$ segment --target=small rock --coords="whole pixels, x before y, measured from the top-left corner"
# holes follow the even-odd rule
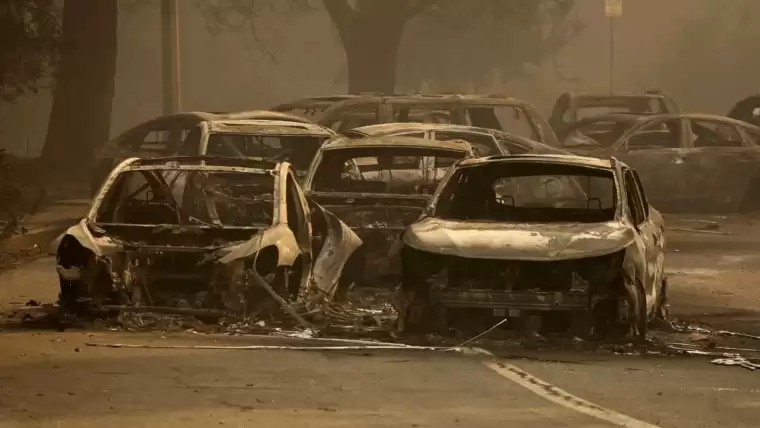
[[[80,349],[78,348],[74,348],[74,352],[80,352]]]

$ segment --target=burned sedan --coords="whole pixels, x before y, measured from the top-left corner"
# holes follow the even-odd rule
[[[104,144],[95,154],[95,168],[92,174],[91,191],[93,195],[112,169],[125,159],[132,157],[156,157],[176,155],[181,148],[185,155],[202,156],[209,154],[214,155],[205,151],[206,146],[201,146],[201,142],[208,140],[209,123],[216,122],[248,120],[253,121],[275,121],[295,127],[300,124],[302,128],[308,128],[311,123],[306,119],[286,113],[269,111],[246,111],[233,113],[184,112],[160,116],[132,127]],[[186,151],[191,147],[196,150],[189,153]],[[324,127],[317,134],[324,134]],[[318,127],[311,124],[312,129]]]
[[[251,158],[178,157],[145,159],[131,158],[124,161],[110,174],[92,204],[87,216],[60,236],[52,245],[51,252],[57,256],[61,307],[74,310],[142,308],[148,310],[190,313],[253,313],[280,297],[287,302],[309,296],[309,302],[328,301],[334,297],[344,263],[361,244],[361,240],[338,219],[317,205],[307,202],[290,164]]]
[[[615,124],[607,118],[590,124],[582,132],[594,137],[585,144],[578,138],[565,141],[565,148],[575,154],[605,159],[613,156],[627,163],[637,170],[653,205],[664,212],[716,213],[753,212],[760,210],[760,128],[748,123],[717,115],[685,113],[647,116],[632,116],[625,122],[613,121],[624,126],[614,130],[608,126]]]
[[[449,167],[462,158],[477,155],[471,145],[463,141],[449,141],[441,142],[408,137],[376,137],[354,140],[346,138],[326,143],[320,150],[311,167],[304,186],[309,197],[337,216],[357,233],[364,243],[357,253],[350,278],[365,285],[387,285],[399,268],[394,269],[393,256],[400,233],[420,216],[421,212]]]
[[[648,203],[636,172],[614,158],[605,160],[559,155],[516,155],[463,160],[448,172],[422,217],[404,232],[401,253],[403,280],[398,297],[399,327],[404,330],[439,329],[464,320],[470,326],[480,321],[489,325],[503,317],[529,329],[572,325],[577,333],[586,332],[600,336],[633,334],[640,337],[645,334],[648,321],[665,313],[663,219]]]
[[[178,155],[185,156],[259,157],[275,160],[290,162],[300,181],[305,175],[319,147],[329,138],[336,135],[332,130],[315,124],[278,120],[261,120],[237,119],[235,120],[216,120],[203,122],[189,132],[179,149]]]
[[[642,93],[587,94],[564,93],[558,98],[553,108],[549,123],[560,142],[569,136],[570,128],[580,121],[603,115],[621,113],[643,115],[679,113],[679,107],[672,98],[659,91],[649,91]]]

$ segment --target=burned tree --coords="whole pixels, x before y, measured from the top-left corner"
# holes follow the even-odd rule
[[[531,69],[536,69],[546,62],[550,65],[558,78],[565,79],[555,57],[583,28],[583,23],[573,15],[575,0],[497,0],[466,3],[455,0],[437,0],[435,4],[408,25],[399,55],[399,62],[405,66],[399,68],[399,86],[419,88],[424,82],[445,91],[461,91],[468,87],[476,88],[483,84],[531,75]]]
[[[452,48],[458,44],[462,51],[476,58],[477,67],[470,67],[471,58],[459,60],[455,72],[465,79],[513,64],[543,58],[560,49],[579,27],[567,25],[566,19],[573,8],[574,0],[492,0],[469,3],[453,0],[323,0],[322,3],[336,29],[346,56],[349,93],[374,92],[393,93],[397,85],[398,62],[415,71],[413,79],[419,80],[440,74],[440,69],[448,67],[447,58],[453,57]],[[202,4],[208,21],[228,29],[238,30],[247,29],[256,30],[255,17],[267,13],[259,0],[225,0],[212,2],[208,0]],[[478,46],[472,46],[459,40],[454,44],[440,42],[442,36],[462,38],[465,31],[477,33]],[[414,40],[406,40],[405,31],[414,20],[415,34]],[[287,4],[292,7],[307,7],[311,4],[306,0],[292,0]],[[414,46],[414,54],[400,55],[405,46]]]
[[[405,26],[409,20],[433,4],[433,0],[408,1],[404,0],[387,0],[383,1],[371,0],[356,1],[356,6],[352,7],[347,0],[324,0],[324,5],[335,25],[345,52],[348,71],[348,92],[353,94],[368,91],[387,93],[393,93],[396,85],[396,73],[400,47]]]
[[[29,91],[36,92],[40,83],[44,81],[56,60],[60,32],[60,28],[52,1],[40,0],[7,0],[0,3],[0,102],[13,102],[20,96]]]
[[[3,242],[12,236],[22,231],[21,226],[21,208],[23,204],[23,198],[20,190],[13,177],[10,166],[6,160],[6,155],[4,150],[0,149],[0,265],[4,257]]]
[[[84,0],[66,0],[63,13],[63,47],[53,95],[53,103],[46,140],[42,152],[42,158],[48,165],[55,166],[66,172],[85,171],[90,162],[94,148],[109,139],[111,112],[116,66],[117,42],[118,0],[101,0],[96,2]]]

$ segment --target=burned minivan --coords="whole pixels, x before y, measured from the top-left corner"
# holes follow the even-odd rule
[[[145,310],[189,314],[248,314],[260,311],[265,301],[270,309],[272,300],[292,302],[308,296],[310,302],[332,300],[345,262],[362,242],[346,225],[317,205],[308,202],[298,183],[292,165],[252,158],[176,157],[147,159],[131,158],[123,161],[107,178],[94,200],[86,217],[62,234],[53,244],[51,250],[56,255],[60,286],[60,306],[79,312],[95,309],[120,310],[139,307]]]
[[[356,139],[340,138],[328,142],[320,148],[307,175],[304,187],[309,197],[337,216],[357,233],[364,243],[354,258],[357,262],[351,264],[353,279],[365,285],[381,286],[388,283],[398,270],[393,268],[393,260],[399,237],[406,227],[418,218],[446,172],[456,161],[476,155],[475,149],[466,141],[439,141],[401,136],[387,136]]]
[[[564,155],[513,155],[464,160],[449,171],[421,218],[404,232],[401,258],[403,278],[397,301],[400,329],[413,331],[446,328],[455,323],[492,323],[500,318],[528,329],[572,326],[577,335],[582,332],[599,336],[644,336],[649,320],[665,314],[666,289],[663,273],[664,249],[662,217],[647,201],[636,172],[614,158],[603,160]]]

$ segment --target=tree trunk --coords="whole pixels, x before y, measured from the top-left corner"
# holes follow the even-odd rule
[[[86,177],[92,160],[94,150],[109,139],[118,43],[117,31],[118,23],[118,0],[65,0],[63,14],[63,49],[56,78],[52,107],[45,144],[42,151],[42,158],[46,165],[54,168],[58,175],[73,179]]]
[[[377,92],[392,94],[395,89],[399,48],[405,24],[412,15],[405,0],[371,0],[359,1],[356,8],[350,6],[347,0],[324,0],[324,4],[338,31],[345,52],[348,70],[348,93],[355,94],[366,92]]]
[[[363,14],[353,22],[349,24],[348,37],[343,40],[348,69],[348,91],[351,95],[363,92],[379,92],[387,94],[391,94],[395,92],[399,48],[404,24],[379,22],[367,14]]]

